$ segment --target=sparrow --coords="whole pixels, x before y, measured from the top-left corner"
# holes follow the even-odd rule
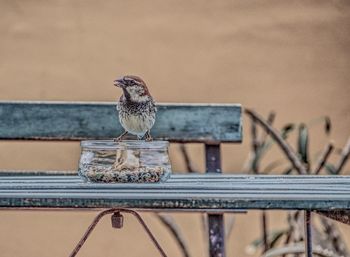
[[[121,124],[125,131],[120,136],[115,139],[115,141],[120,141],[128,133],[138,136],[136,137],[140,140],[144,138],[147,141],[151,141],[152,139],[150,131],[153,126],[155,122],[157,109],[156,108],[154,100],[150,94],[145,82],[141,78],[137,76],[132,75],[128,75],[121,78],[114,80],[114,85],[122,89],[123,93],[120,98],[117,104],[117,109],[119,112],[119,120]]]

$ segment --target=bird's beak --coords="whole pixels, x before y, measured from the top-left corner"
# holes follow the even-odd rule
[[[116,86],[122,88],[123,88],[124,84],[124,82],[123,78],[119,79],[114,80],[114,84],[113,82],[114,86]]]

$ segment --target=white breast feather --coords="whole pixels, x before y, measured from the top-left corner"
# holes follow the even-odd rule
[[[143,116],[133,115],[129,115],[125,117],[121,117],[120,122],[121,120],[121,124],[125,130],[126,130],[130,133],[135,135],[142,136],[149,130],[151,129],[154,123],[154,119],[147,118],[145,119],[141,117]]]

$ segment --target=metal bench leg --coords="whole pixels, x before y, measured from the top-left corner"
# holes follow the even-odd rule
[[[304,215],[305,231],[305,237],[304,235],[305,241],[305,249],[306,257],[312,257],[312,236],[311,219],[311,211],[304,211]]]
[[[208,220],[209,252],[209,257],[225,257],[225,242],[224,223],[224,219],[223,214],[208,214]],[[220,144],[211,145],[207,144],[205,145],[206,161],[206,172],[211,173],[221,173],[221,161],[220,148]]]

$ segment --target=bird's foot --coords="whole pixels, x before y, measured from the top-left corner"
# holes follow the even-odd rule
[[[144,139],[146,140],[145,141],[149,142],[154,140],[153,139],[152,137],[148,137]]]
[[[122,140],[122,136],[120,136],[118,137],[113,139],[114,142],[120,142]]]
[[[118,137],[113,139],[114,142],[120,142],[127,133],[126,131]]]
[[[153,139],[149,132],[146,132],[145,139],[145,141],[150,142],[148,141],[153,141]]]

